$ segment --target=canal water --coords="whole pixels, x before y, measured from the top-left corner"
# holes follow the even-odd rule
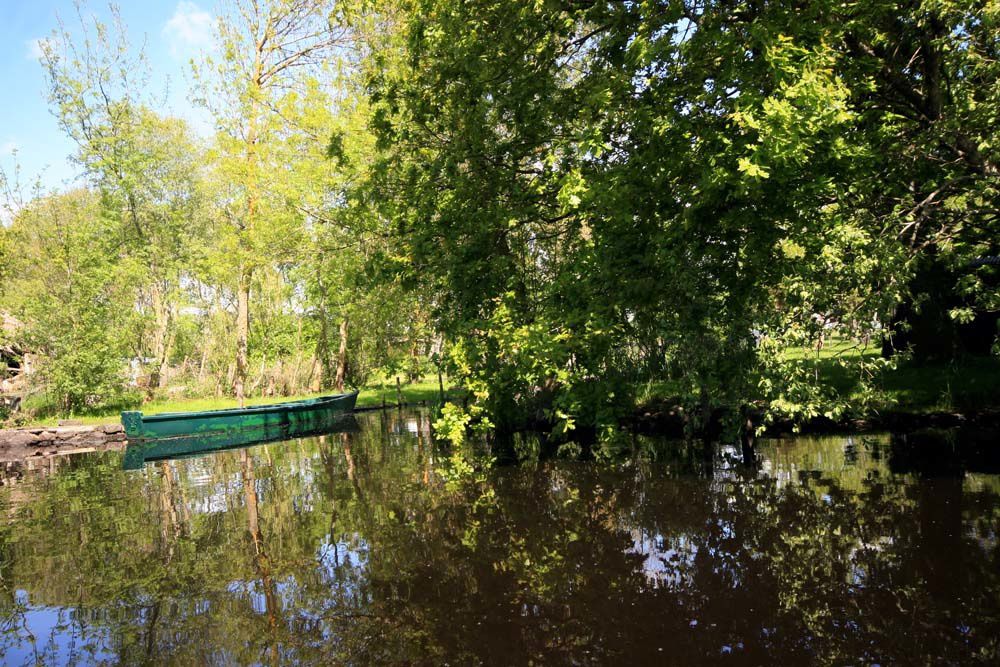
[[[967,432],[763,440],[751,451],[627,437],[593,461],[558,459],[518,464],[483,461],[484,446],[445,453],[431,441],[428,413],[401,411],[360,416],[357,431],[237,449],[123,470],[123,452],[92,453],[0,467],[0,663],[9,665],[117,663],[422,665],[997,664],[1000,647],[1000,484],[995,437]]]

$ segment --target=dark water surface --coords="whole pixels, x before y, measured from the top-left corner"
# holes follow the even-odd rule
[[[295,440],[122,470],[122,452],[88,454],[0,468],[0,662],[14,665],[44,663],[547,665],[576,664],[997,664],[1000,647],[1000,478],[996,474],[996,439],[962,434],[807,438],[759,442],[755,452],[638,440],[626,444],[635,452],[619,462],[584,463],[560,460],[492,468],[464,465],[432,445],[425,412],[363,415],[360,432]]]

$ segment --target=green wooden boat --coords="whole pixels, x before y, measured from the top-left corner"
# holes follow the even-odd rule
[[[166,438],[129,440],[123,461],[123,468],[128,470],[141,468],[146,462],[192,457],[217,451],[309,436],[356,432],[359,427],[352,413],[340,413],[320,428],[300,430],[290,425],[274,424],[257,427],[217,431],[201,434]]]
[[[222,434],[251,429],[284,429],[290,432],[318,432],[326,428],[335,426],[340,417],[354,410],[358,392],[342,394],[297,401],[241,408],[195,412],[144,415],[138,411],[122,411],[121,418],[128,441],[132,441]]]

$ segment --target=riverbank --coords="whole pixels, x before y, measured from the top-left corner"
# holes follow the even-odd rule
[[[103,424],[101,425],[79,425],[52,427],[41,427],[0,430],[0,463],[25,459],[31,457],[84,452],[113,447],[124,447],[127,442],[122,424]]]
[[[848,411],[844,417],[834,420],[821,416],[796,424],[789,420],[776,420],[768,426],[768,433],[867,431],[885,430],[904,431],[930,427],[948,427],[974,423],[1000,426],[1000,359],[986,358],[945,364],[905,365],[883,372],[879,379],[879,399],[862,410]],[[664,383],[645,386],[638,392],[639,406],[625,424],[640,431],[682,436],[686,433],[687,417],[672,399],[670,384]],[[390,383],[361,390],[357,403],[359,410],[385,406],[431,404],[439,399],[438,381],[434,378],[397,387]],[[817,353],[802,354],[801,362],[812,367],[847,405],[857,402],[857,378],[851,377],[838,362],[845,352],[834,344]],[[154,400],[139,407],[146,414],[213,410],[237,407],[237,401],[229,397]],[[76,423],[87,426],[107,426],[119,424],[120,414],[117,410],[103,413],[70,417]],[[329,394],[329,392],[284,397],[254,397],[245,401],[248,406],[304,399]],[[29,420],[22,428],[51,428],[59,425],[60,417]],[[450,389],[447,394],[454,399],[458,390]]]
[[[842,344],[832,344],[820,351],[799,351],[795,358],[815,373],[833,400],[848,407],[838,419],[831,419],[821,415],[796,423],[789,419],[777,419],[766,425],[768,434],[774,435],[792,432],[828,433],[850,431],[905,431],[934,427],[945,428],[970,424],[1000,427],[1000,359],[992,357],[971,359],[946,363],[904,364],[883,371],[876,377],[874,394],[862,395],[857,377],[841,364],[842,358],[863,356],[874,360],[876,351],[859,352]],[[655,383],[642,387],[638,393],[639,406],[627,422],[640,430],[652,433],[682,435],[689,420],[675,398],[677,389],[668,383]],[[750,418],[758,426],[764,423],[762,408]],[[716,411],[715,421],[721,421],[726,411]]]

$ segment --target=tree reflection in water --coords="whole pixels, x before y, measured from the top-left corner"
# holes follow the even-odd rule
[[[996,663],[1000,633],[1000,481],[980,437],[953,433],[887,438],[840,437],[757,442],[754,447],[714,448],[634,438],[624,456],[600,463],[557,460],[494,467],[474,465],[459,475],[431,436],[427,414],[403,411],[365,417],[360,432],[299,440],[122,470],[120,451],[5,468],[0,499],[0,661],[8,664],[119,661],[130,663],[528,664],[689,663]]]

